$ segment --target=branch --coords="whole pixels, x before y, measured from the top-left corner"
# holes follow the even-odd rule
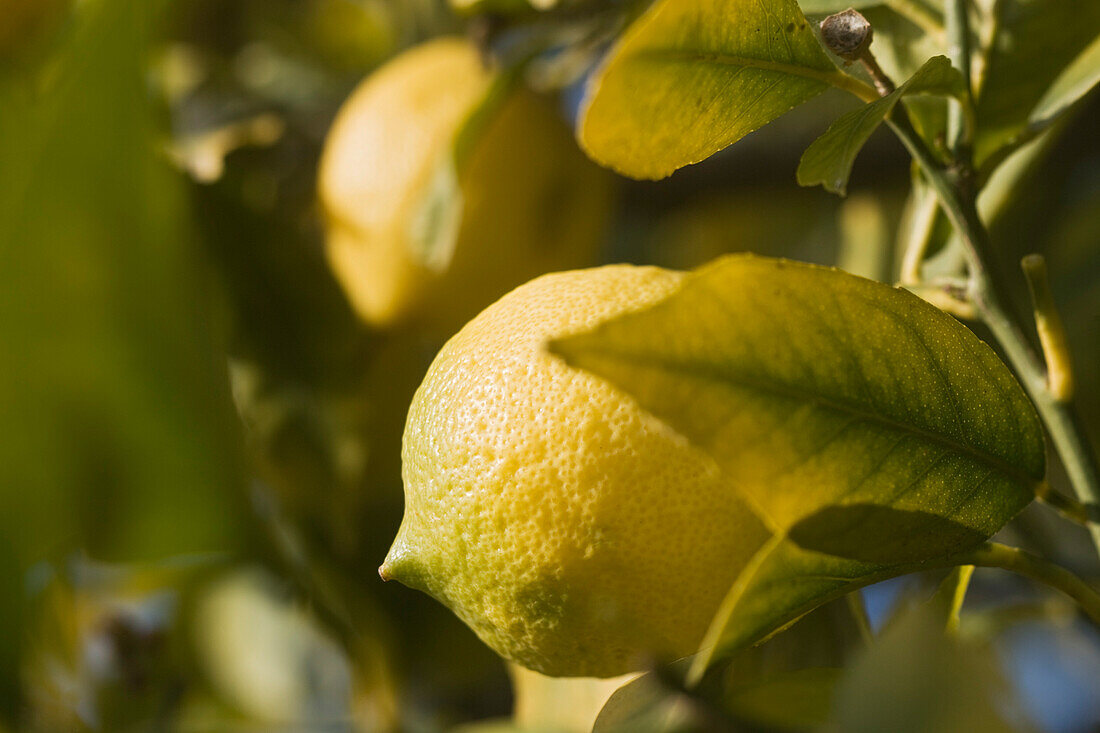
[[[971,553],[954,558],[958,561],[977,566],[1004,569],[1031,578],[1063,593],[1076,601],[1079,606],[1095,623],[1100,624],[1100,594],[1090,585],[1069,570],[1017,548],[990,542],[983,545]]]
[[[946,11],[946,27],[949,46],[948,55],[954,67],[961,72],[964,82],[965,93],[962,99],[950,101],[947,136],[948,147],[957,161],[969,164],[974,126],[974,119],[969,12],[970,0],[947,0],[945,7]]]

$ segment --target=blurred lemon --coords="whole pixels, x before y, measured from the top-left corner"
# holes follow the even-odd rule
[[[405,430],[402,458],[406,498],[405,517],[380,572],[442,600],[498,653],[533,670],[552,676],[615,676],[639,668],[649,657],[693,654],[719,604],[743,566],[767,538],[767,532],[710,459],[607,382],[568,366],[544,350],[547,340],[590,329],[605,319],[655,303],[678,287],[683,273],[658,268],[610,266],[543,276],[511,292],[464,327],[440,352],[413,400]]]
[[[319,191],[326,218],[328,259],[358,313],[370,324],[382,327],[415,317],[451,332],[511,287],[546,271],[591,264],[603,237],[609,209],[609,178],[582,155],[550,103],[521,88],[497,102],[499,76],[485,67],[475,46],[459,38],[441,38],[402,53],[367,79],[346,102],[329,134],[320,166]]]
[[[509,673],[512,679],[515,702],[513,718],[515,726],[524,731],[556,731],[560,733],[590,733],[601,710],[615,691],[638,676],[633,674],[606,679],[571,678],[553,678],[544,676],[516,665],[509,665]]]

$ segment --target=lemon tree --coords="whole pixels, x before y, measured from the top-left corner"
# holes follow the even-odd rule
[[[1000,731],[1098,727],[1100,712],[1083,671],[1100,660],[1100,564],[1100,461],[1086,427],[1100,415],[1095,340],[1100,146],[1091,130],[1100,75],[1100,2],[1065,0],[204,0],[193,3],[0,0],[0,403],[10,415],[0,462],[0,729],[189,730],[255,726],[516,733]],[[175,164],[196,141],[238,143],[213,172]],[[755,175],[778,160],[791,168],[803,192]],[[1048,597],[989,567],[1013,572],[1062,592]],[[759,256],[782,252],[844,269]],[[752,133],[806,103],[806,108],[759,136]],[[1074,725],[1048,719],[1092,706]],[[318,121],[336,119],[321,153]],[[1056,650],[1049,673],[1031,655]],[[670,263],[679,271],[609,261]]]
[[[628,730],[669,716],[667,699],[739,707],[738,715],[773,714],[775,697],[803,689],[814,726],[825,722],[838,670],[807,667],[732,694],[706,686],[724,666],[831,600],[846,596],[873,582],[923,570],[954,567],[939,595],[954,630],[973,564],[1006,568],[1044,580],[1074,598],[1091,618],[1100,621],[1100,597],[1090,585],[1057,566],[989,540],[1038,495],[1099,534],[1085,507],[1048,486],[1044,426],[1081,499],[1100,499],[1100,469],[1071,409],[1073,380],[1061,327],[1037,259],[1026,260],[1043,360],[1030,350],[980,211],[978,193],[1023,146],[1053,129],[1100,80],[1091,11],[1075,16],[1042,3],[973,7],[960,0],[936,13],[921,3],[867,3],[873,23],[852,9],[813,23],[795,0],[659,0],[633,16],[588,81],[577,124],[578,142],[594,161],[632,178],[659,179],[707,158],[832,87],[859,101],[803,154],[798,181],[844,194],[857,155],[878,128],[891,128],[914,159],[919,174],[913,220],[903,277],[916,294],[829,269],[753,257],[728,257],[690,274],[622,266],[547,275],[513,291],[474,319],[442,349],[412,403],[403,443],[406,516],[380,572],[439,598],[506,659],[550,676],[609,676],[640,669],[648,660],[693,657],[636,682],[612,697],[596,728]],[[1038,62],[1027,83],[1007,93],[1002,37],[1053,26],[1073,43]],[[943,259],[957,261],[949,276],[924,274],[927,256],[940,229],[954,230]],[[951,315],[984,320],[1017,372],[1015,376],[994,351]],[[984,66],[971,58],[974,19],[986,25]],[[889,52],[890,79],[871,49]],[[813,11],[841,10],[815,1]]]
[[[592,264],[604,236],[609,206],[609,178],[582,156],[550,103],[513,83],[512,79],[489,68],[477,48],[462,38],[440,38],[406,51],[369,76],[344,104],[329,134],[319,172],[319,196],[326,217],[326,249],[334,271],[361,317],[380,328],[416,318],[451,332],[508,289],[542,272]]]

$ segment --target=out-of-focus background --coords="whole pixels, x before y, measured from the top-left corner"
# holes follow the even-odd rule
[[[414,319],[380,327],[360,319],[324,254],[325,211],[317,196],[320,153],[337,111],[364,77],[403,50],[442,34],[465,34],[492,46],[493,19],[465,20],[435,0],[0,0],[0,731],[248,730],[429,731],[513,715],[513,690],[505,665],[444,608],[418,592],[382,583],[376,572],[401,518],[400,441],[406,406],[427,365],[456,324]],[[794,185],[799,154],[851,101],[829,94],[717,156],[659,183],[631,182],[573,161],[575,209],[541,201],[550,218],[583,216],[576,236],[591,244],[561,266],[623,261],[690,268],[724,253],[743,250],[833,265],[889,282],[896,278],[895,238],[909,183],[908,158],[888,135],[876,137],[857,163],[848,199]],[[993,232],[1008,261],[1033,250],[1047,254],[1078,360],[1081,404],[1096,436],[1100,431],[1100,151],[1094,99],[1062,132]],[[969,600],[975,633],[997,626],[989,652],[1033,728],[1067,733],[1100,727],[1100,637],[1049,596],[999,574],[980,574]],[[529,77],[552,133],[569,148],[540,166],[579,156],[568,136],[585,70],[601,49],[598,33],[578,58],[549,65]],[[1012,526],[1010,538],[1090,574],[1087,541],[1034,508]],[[865,592],[876,621],[925,581],[910,577]],[[461,281],[438,308],[478,310],[500,294],[489,288],[462,292]],[[499,191],[542,174],[502,156]],[[511,287],[536,274],[519,265],[498,276]],[[522,210],[488,205],[486,228]],[[611,16],[628,4],[607,2]]]

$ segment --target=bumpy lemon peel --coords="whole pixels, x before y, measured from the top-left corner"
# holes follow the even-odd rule
[[[412,402],[404,436],[403,460],[406,506],[401,528],[380,572],[440,599],[502,656],[541,673],[556,676],[615,676],[638,668],[653,657],[693,654],[719,603],[739,572],[769,534],[708,457],[604,380],[568,366],[545,349],[547,340],[587,330],[611,317],[652,304],[675,290],[684,274],[652,267],[609,266],[542,276],[511,292],[464,327],[440,352]]]

